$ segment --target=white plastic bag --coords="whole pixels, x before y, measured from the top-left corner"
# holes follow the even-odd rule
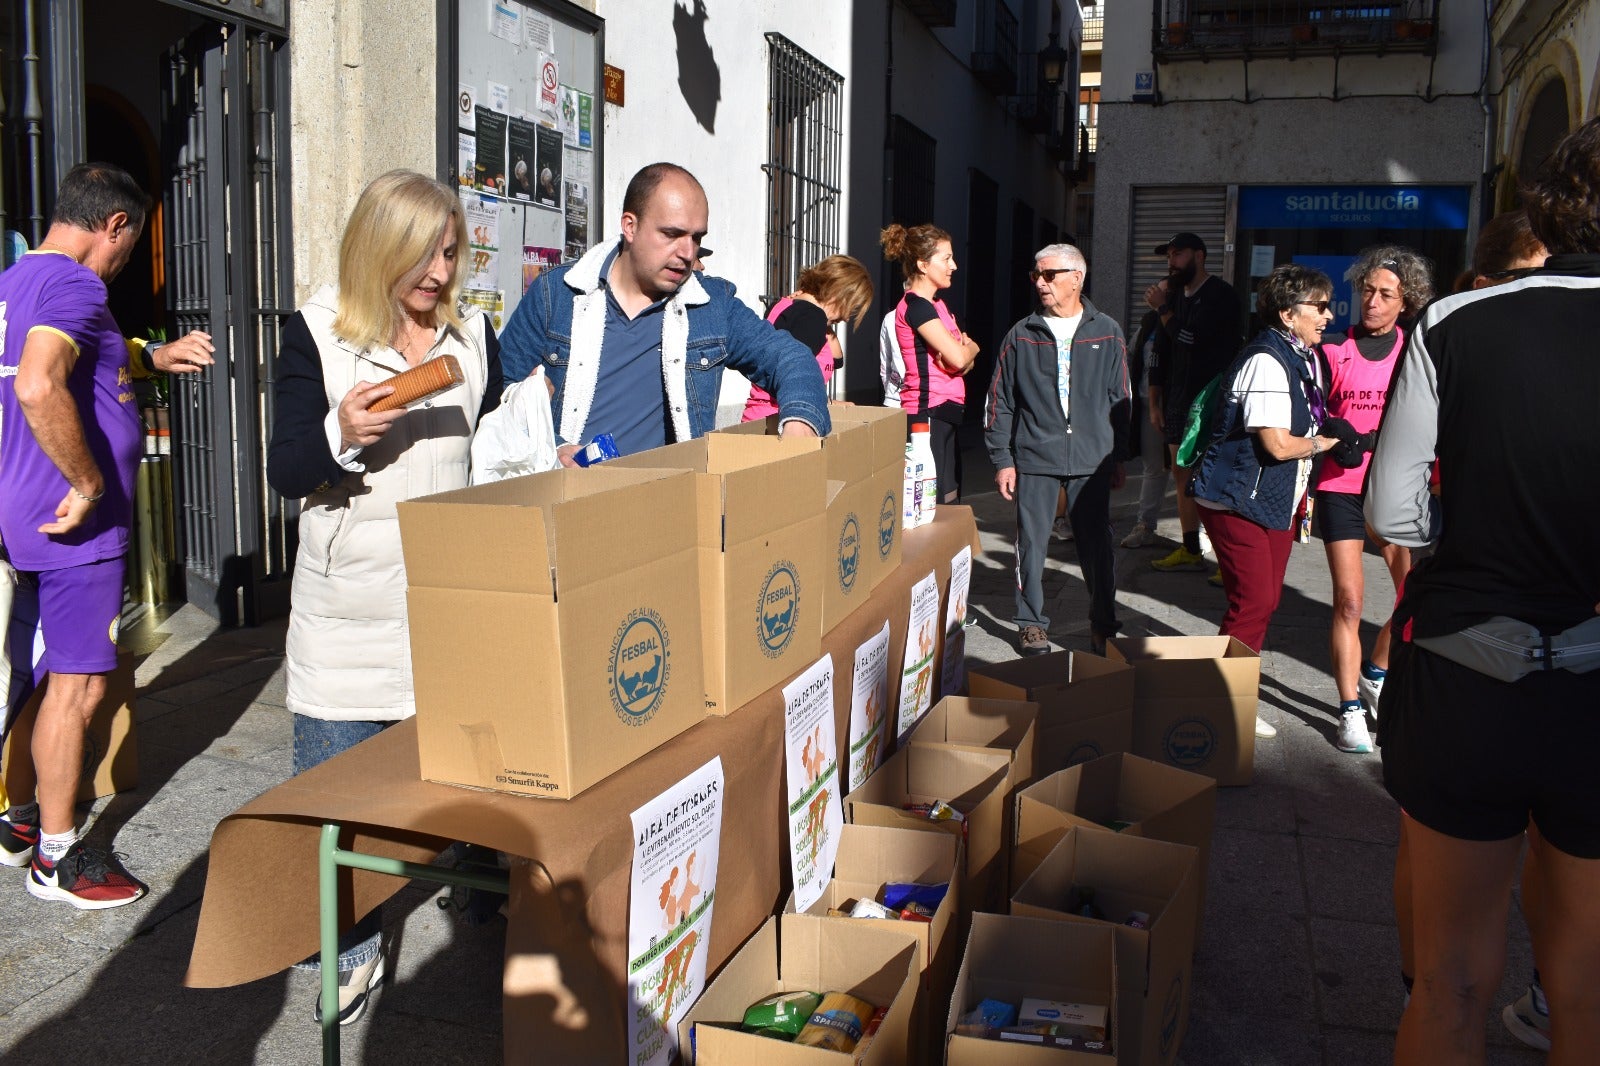
[[[498,408],[482,419],[474,436],[471,447],[471,482],[481,484],[553,469],[559,467],[549,391],[543,367],[538,367],[530,376],[507,389]]]

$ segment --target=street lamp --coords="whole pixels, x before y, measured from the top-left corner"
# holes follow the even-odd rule
[[[1052,90],[1058,89],[1063,80],[1069,53],[1059,44],[1057,31],[1051,31],[1048,36],[1048,42],[1045,48],[1041,50],[1038,56],[1042,81]]]

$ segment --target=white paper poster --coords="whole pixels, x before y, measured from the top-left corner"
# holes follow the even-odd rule
[[[559,63],[553,54],[541,52],[539,59],[539,85],[538,108],[548,119],[550,125],[555,125],[559,118]]]
[[[553,22],[532,10],[526,10],[523,17],[526,46],[531,49],[546,52],[553,52]]]
[[[490,81],[487,83],[488,101],[487,106],[492,110],[509,115],[511,90],[509,85]]]
[[[462,130],[458,130],[458,167],[457,172],[463,185],[470,185],[475,172],[476,152],[476,136],[472,133]]]
[[[628,977],[630,998],[628,1043],[632,1066],[664,1066],[677,1052],[676,1026],[703,990],[717,879],[724,775],[720,758],[715,758],[632,814],[635,845],[632,872],[628,935]]]
[[[463,288],[493,290],[498,284],[499,225],[500,204],[497,199],[464,194],[465,215],[469,238],[469,254],[466,279]]]
[[[1272,272],[1276,255],[1275,246],[1251,245],[1250,277],[1264,277]]]
[[[521,15],[521,7],[506,0],[490,0],[489,9],[489,30],[492,35],[514,43],[522,40]]]
[[[861,786],[883,759],[888,746],[885,742],[890,693],[888,663],[890,624],[886,619],[882,629],[858,648],[854,658],[848,767],[848,792]]]
[[[926,578],[916,584],[912,590],[898,705],[897,740],[908,732],[931,706],[934,686],[935,658],[938,642],[938,624],[939,593],[936,573],[930,572]]]
[[[967,615],[972,557],[969,544],[953,557],[944,626],[945,635],[941,676],[941,693],[947,696],[959,694],[965,687],[966,680],[965,657],[965,624]]]
[[[828,654],[784,688],[787,786],[790,856],[797,911],[804,911],[817,901],[831,878],[842,825],[842,807],[839,790],[838,749],[834,723],[832,655]]]
[[[475,114],[477,99],[476,89],[470,85],[463,83],[458,85],[458,111],[457,116],[458,128],[468,131],[475,131],[476,127]]]

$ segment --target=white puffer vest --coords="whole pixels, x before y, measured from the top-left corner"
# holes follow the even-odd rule
[[[324,720],[398,720],[415,714],[405,593],[406,584],[396,503],[468,485],[471,440],[486,385],[487,363],[484,314],[475,308],[466,314],[462,331],[442,330],[427,358],[453,354],[463,369],[466,382],[413,408],[358,457],[366,473],[349,473],[333,487],[305,498],[299,521],[299,547],[291,594],[291,615],[286,641],[288,710]],[[358,381],[380,382],[408,368],[403,356],[388,347],[361,352],[332,333],[338,294],[325,285],[302,310],[321,358],[329,408],[334,408]]]

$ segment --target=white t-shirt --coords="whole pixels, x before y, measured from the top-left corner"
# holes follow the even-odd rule
[[[880,377],[884,390],[884,407],[901,407],[900,395],[904,374],[904,362],[896,334],[895,310],[892,306],[883,318],[879,336],[880,346]]]
[[[1239,397],[1243,425],[1249,432],[1267,428],[1289,429],[1293,419],[1288,377],[1282,365],[1271,354],[1260,352],[1251,356],[1241,368],[1233,383],[1232,392]],[[1295,499],[1297,503],[1304,495],[1308,486],[1313,464],[1309,457],[1298,460]],[[1197,498],[1196,503],[1216,509],[1226,509],[1221,505]],[[1310,437],[1317,433],[1314,424],[1305,436]]]
[[[1071,347],[1073,339],[1083,316],[1081,309],[1077,314],[1069,317],[1043,316],[1044,321],[1051,331],[1057,343],[1058,384],[1059,402],[1064,416],[1070,421],[1070,397]]]

